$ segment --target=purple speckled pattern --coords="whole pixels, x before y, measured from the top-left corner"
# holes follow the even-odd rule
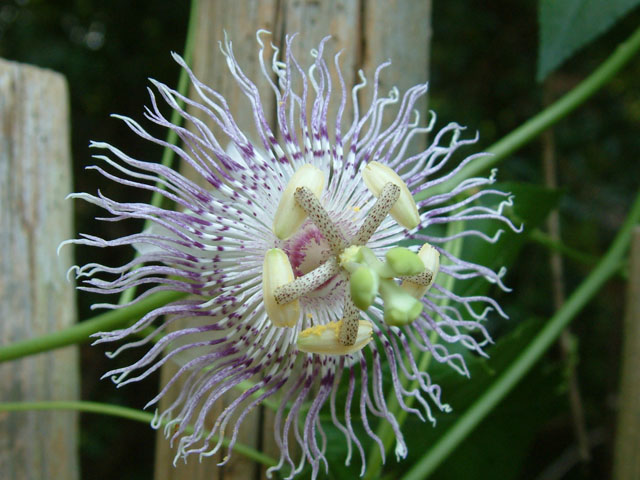
[[[221,45],[230,74],[251,104],[255,124],[238,126],[223,96],[198,80],[178,55],[173,58],[189,73],[194,99],[154,80],[144,120],[177,133],[181,146],[168,144],[131,118],[116,116],[141,138],[170,149],[209,183],[204,189],[171,168],[130,156],[108,143],[92,142],[98,165],[90,167],[125,187],[158,192],[178,207],[171,210],[83,193],[71,195],[104,208],[107,222],[134,219],[150,220],[154,226],[138,234],[107,240],[87,234],[68,242],[96,247],[133,246],[141,255],[118,268],[94,263],[72,268],[83,290],[107,294],[118,293],[135,286],[150,287],[130,303],[135,303],[157,291],[187,292],[188,297],[151,311],[127,328],[97,334],[96,344],[117,342],[118,348],[108,354],[111,358],[126,350],[140,351],[138,361],[104,374],[120,386],[143,379],[169,361],[177,361],[181,369],[148,405],[155,405],[180,376],[185,379],[184,387],[169,408],[157,412],[152,426],[159,429],[166,420],[165,434],[177,448],[176,460],[212,455],[224,448],[214,434],[231,438],[223,464],[237,439],[239,426],[248,413],[270,398],[277,407],[272,435],[281,452],[278,464],[270,469],[290,478],[309,464],[314,478],[327,467],[323,422],[331,422],[344,436],[348,463],[357,456],[364,474],[365,462],[362,434],[384,449],[374,430],[377,420],[389,422],[396,436],[395,456],[404,458],[408,452],[397,421],[387,405],[384,387],[392,389],[401,408],[435,424],[434,411],[450,411],[427,372],[418,370],[416,354],[426,353],[468,376],[463,356],[448,345],[459,344],[482,356],[491,338],[482,322],[490,312],[507,317],[495,300],[484,296],[460,297],[441,286],[446,275],[462,281],[481,277],[505,290],[504,274],[459,258],[442,248],[448,240],[472,235],[492,243],[500,236],[500,229],[490,234],[471,229],[475,220],[491,219],[509,229],[518,230],[501,212],[513,202],[509,194],[490,188],[495,176],[466,179],[448,192],[429,196],[429,192],[485,153],[459,154],[478,138],[462,139],[464,128],[452,122],[436,132],[433,112],[426,123],[420,121],[414,103],[427,92],[427,84],[414,86],[402,95],[394,88],[385,96],[379,90],[379,79],[388,62],[375,69],[372,82],[361,72],[359,85],[346,86],[340,71],[340,55],[325,56],[326,37],[311,54],[306,67],[290,54],[294,36],[287,36],[284,50],[267,59],[264,32],[257,33],[260,64],[275,97],[277,125],[269,125],[257,88],[237,64],[228,38]],[[380,258],[401,240],[414,239],[413,251],[428,241],[440,252],[442,265],[437,280],[423,299],[424,311],[416,321],[402,328],[385,325],[380,298],[370,308],[375,339],[356,355],[336,356],[301,353],[295,345],[301,329],[340,320],[345,302],[346,276],[339,275],[300,300],[302,316],[294,328],[275,328],[266,315],[262,295],[262,264],[267,249],[282,248],[290,257],[299,277],[308,254],[315,264],[327,258],[328,244],[308,221],[293,238],[281,242],[272,232],[272,223],[282,192],[296,169],[308,162],[324,172],[326,185],[319,201],[349,242],[377,199],[366,188],[360,174],[367,162],[376,160],[399,173],[413,195],[426,191],[426,199],[419,202],[420,225],[408,232],[388,215],[366,243]],[[216,418],[210,419],[215,402],[230,392],[236,397]],[[411,141],[428,134],[432,141],[425,151],[409,154]],[[187,126],[176,126],[167,119],[166,110],[178,110]],[[465,222],[462,231],[447,237],[441,224]],[[493,209],[479,204],[476,200],[487,195],[496,198]],[[372,99],[368,108],[359,111],[358,96]],[[188,326],[172,331],[168,327],[180,319]],[[194,113],[216,126],[217,136]],[[352,122],[346,118],[347,104],[353,111]],[[404,387],[414,381],[419,386],[411,391]],[[97,308],[121,308],[110,304],[98,304]],[[329,104],[338,112],[330,119]],[[435,330],[440,341],[429,340]]]

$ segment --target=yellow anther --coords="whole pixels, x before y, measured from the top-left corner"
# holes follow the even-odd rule
[[[338,257],[339,265],[345,269],[352,264],[356,263],[361,261],[360,251],[362,247],[357,245],[351,245],[345,249]]]
[[[298,321],[300,317],[300,310],[299,301],[297,300],[281,305],[276,302],[274,294],[277,288],[294,280],[294,275],[288,258],[284,251],[276,248],[267,251],[264,258],[263,269],[263,279],[262,283],[263,289],[264,306],[268,316],[275,326],[280,327],[293,327]]]
[[[386,183],[392,183],[400,187],[400,195],[389,213],[398,223],[409,230],[414,228],[419,224],[420,220],[418,209],[416,204],[405,182],[389,167],[378,162],[372,161],[363,169],[363,180],[368,189],[378,198],[381,193]]]
[[[291,178],[283,192],[274,218],[273,227],[273,232],[279,239],[284,240],[288,238],[295,233],[307,217],[307,213],[299,206],[294,197],[296,189],[300,187],[307,187],[318,197],[321,195],[324,184],[324,175],[321,170],[310,164],[305,164],[298,169]]]
[[[340,330],[342,324],[342,320],[335,322],[331,322],[327,324],[310,327],[300,332],[297,342],[298,349],[304,352],[317,354],[338,355],[344,355],[357,352],[363,348],[371,341],[373,330],[372,324],[368,321],[362,320],[359,321],[357,337],[353,345],[346,346],[340,343],[338,338]]]

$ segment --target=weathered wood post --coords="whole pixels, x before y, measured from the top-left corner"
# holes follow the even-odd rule
[[[632,237],[629,267],[629,286],[627,292],[627,299],[623,333],[622,367],[618,421],[614,454],[614,465],[613,476],[614,480],[630,480],[640,478],[640,412],[640,260],[640,228],[636,228]]]
[[[67,83],[62,75],[38,68],[0,60],[0,345],[40,335],[68,327],[76,321],[74,285],[65,280],[65,273],[71,262],[71,249],[64,249],[59,257],[55,254],[58,244],[72,236],[72,204],[64,200],[71,188],[71,164]],[[77,439],[77,414],[72,412],[40,411],[0,414],[0,476],[3,480],[42,479],[78,479]],[[78,368],[76,347],[67,348],[0,365],[0,402],[78,399]]]
[[[194,71],[201,81],[211,86],[225,97],[239,125],[253,125],[253,117],[247,101],[242,93],[234,84],[218,46],[226,30],[233,42],[234,53],[245,73],[255,82],[261,93],[267,118],[275,118],[274,98],[260,70],[256,40],[256,30],[263,29],[273,32],[273,43],[279,45],[285,33],[300,33],[294,45],[296,56],[306,62],[310,52],[324,36],[331,35],[332,39],[328,46],[334,53],[342,49],[341,66],[345,82],[349,88],[357,82],[357,72],[361,67],[371,78],[377,65],[392,57],[394,64],[383,76],[382,88],[385,93],[394,85],[403,90],[417,83],[425,82],[428,77],[429,43],[431,35],[431,0],[398,1],[380,0],[329,0],[325,1],[299,0],[237,0],[230,2],[219,0],[201,0],[194,56]],[[163,435],[158,432],[155,480],[198,480],[239,479],[266,478],[266,469],[236,454],[224,468],[216,467],[224,454],[203,459],[201,464],[195,459],[174,469],[170,466],[174,455]],[[270,409],[264,408],[250,414],[244,421],[238,440],[278,459],[279,455],[271,432],[274,414]],[[168,381],[176,371],[176,366],[167,364],[163,367],[161,383]],[[160,409],[167,407],[175,397],[169,395],[161,401]],[[345,112],[343,126],[347,125],[350,112]],[[424,114],[427,105],[425,101],[420,107]],[[178,384],[174,390],[176,395],[182,385]],[[200,116],[201,120],[209,123],[207,118]],[[189,175],[196,181],[197,175]],[[227,403],[236,397],[230,396]]]

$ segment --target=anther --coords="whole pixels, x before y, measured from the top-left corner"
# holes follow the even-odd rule
[[[292,327],[296,324],[300,317],[300,308],[297,300],[281,305],[277,303],[274,296],[274,292],[282,285],[291,282],[294,278],[294,274],[287,256],[285,252],[279,249],[275,248],[267,251],[264,258],[263,269],[263,282],[262,280],[264,304],[266,312],[270,320],[278,327]]]
[[[390,182],[400,187],[400,194],[398,199],[389,212],[394,219],[401,225],[407,229],[413,229],[419,224],[420,220],[418,209],[416,204],[405,182],[389,167],[378,162],[372,161],[363,169],[362,173],[364,182],[367,187],[376,197],[380,197],[383,189],[386,184]]]
[[[340,270],[336,257],[332,257],[312,271],[290,282],[280,286],[274,291],[274,297],[277,304],[285,304],[293,301],[313,291],[337,274]]]
[[[297,346],[300,351],[315,354],[344,355],[354,353],[359,351],[367,345],[372,339],[373,327],[370,321],[363,320],[359,320],[356,327],[356,337],[352,345],[345,345],[340,342],[338,338],[344,322],[344,320],[339,321],[311,327],[305,329],[298,335]]]
[[[353,245],[365,245],[369,240],[389,213],[398,199],[401,191],[400,187],[394,183],[388,182],[383,187],[378,197],[376,202],[369,211],[361,227],[356,234],[352,241]]]
[[[335,255],[339,255],[345,247],[346,243],[340,231],[330,218],[328,214],[312,190],[304,186],[296,188],[294,196],[298,204],[306,213],[327,241],[331,249]]]
[[[324,184],[324,176],[322,171],[310,164],[306,164],[298,168],[291,178],[283,192],[274,218],[273,227],[273,231],[279,239],[284,240],[288,238],[295,233],[307,217],[306,212],[296,202],[294,196],[295,190],[299,187],[303,186],[307,188],[317,197],[321,194]]]

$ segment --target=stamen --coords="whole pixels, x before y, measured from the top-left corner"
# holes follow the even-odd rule
[[[296,200],[328,242],[331,249],[335,255],[339,255],[344,250],[346,243],[340,231],[330,218],[328,214],[317,198],[313,191],[305,186],[297,187],[294,195]]]
[[[338,340],[338,336],[344,322],[344,320],[311,327],[305,329],[298,335],[297,344],[299,351],[316,354],[343,355],[349,354],[357,352],[366,346],[372,340],[373,327],[370,321],[360,320],[356,326],[357,336],[352,345],[344,345]]]
[[[353,302],[349,294],[345,294],[345,299],[343,317],[339,332],[338,339],[341,344],[345,346],[355,345],[358,335],[360,311]]]
[[[378,162],[372,161],[363,169],[362,173],[364,182],[367,187],[376,197],[380,197],[383,187],[390,182],[400,187],[401,191],[398,199],[389,212],[394,219],[401,225],[410,230],[416,227],[420,222],[420,218],[417,206],[414,199],[405,182],[389,167]]]
[[[292,282],[282,285],[275,290],[274,297],[277,304],[285,304],[293,301],[313,291],[337,274],[340,269],[338,265],[336,257],[332,257],[315,269],[300,277],[295,278]]]
[[[352,242],[353,245],[365,245],[369,240],[389,213],[398,199],[401,191],[399,186],[388,181],[384,186],[375,204],[368,212],[363,224],[355,236]]]

